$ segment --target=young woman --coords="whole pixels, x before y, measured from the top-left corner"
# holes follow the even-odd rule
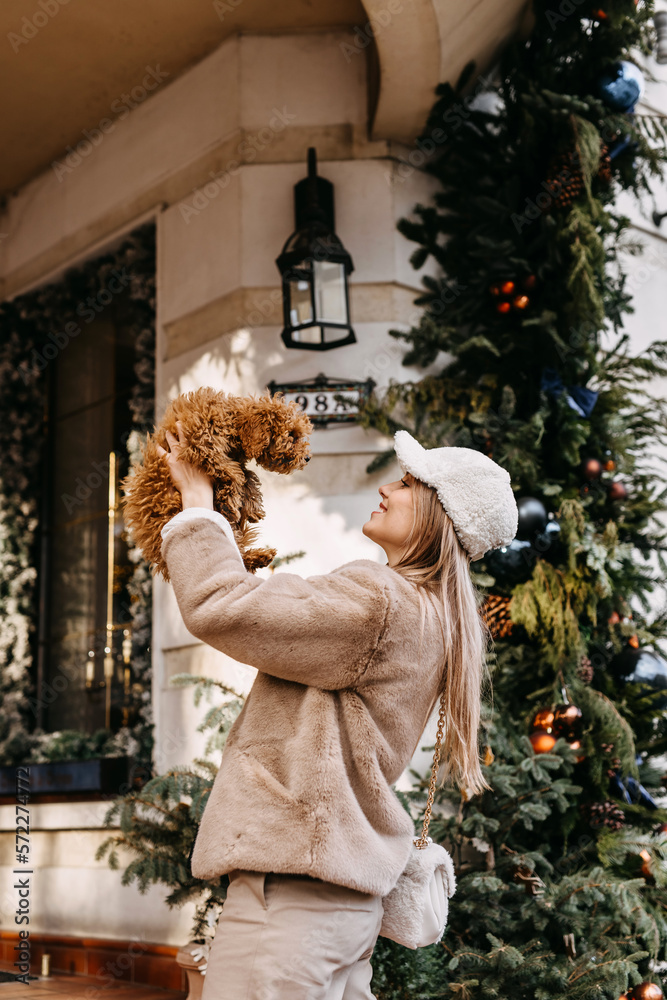
[[[185,441],[168,434],[169,452],[161,449],[184,508],[162,528],[162,550],[185,625],[192,635],[259,672],[230,732],[190,859],[193,876],[208,880],[228,873],[230,885],[209,957],[202,1000],[370,1000],[371,957],[382,922],[382,898],[394,886],[410,855],[415,826],[391,787],[409,764],[442,691],[445,695],[445,731],[442,754],[445,772],[471,795],[489,787],[482,774],[477,743],[487,639],[469,572],[469,561],[515,537],[518,514],[507,472],[486,456],[466,448],[423,449],[406,431],[396,432],[395,447],[404,478],[379,487],[380,503],[361,530],[387,553],[386,565],[367,559],[352,561],[327,574],[305,578],[282,571],[265,580],[245,571],[229,522],[213,509],[212,483],[204,473],[178,458]]]

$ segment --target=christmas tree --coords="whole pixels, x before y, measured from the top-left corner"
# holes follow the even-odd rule
[[[95,855],[96,860],[106,858],[111,869],[119,870],[121,866],[120,852],[133,857],[121,875],[122,886],[135,883],[140,893],[145,894],[152,885],[166,886],[169,890],[164,900],[170,908],[179,908],[191,901],[196,903],[192,927],[192,940],[209,947],[215,933],[216,923],[227,893],[229,882],[227,874],[208,881],[192,876],[190,860],[199,825],[218,770],[212,756],[221,756],[230,729],[242,709],[244,696],[216,679],[190,674],[175,674],[170,681],[173,687],[194,686],[194,703],[197,707],[204,696],[209,701],[216,690],[223,697],[208,709],[197,728],[198,733],[210,731],[201,757],[196,757],[190,765],[177,765],[147,781],[139,791],[134,790],[114,800],[104,816],[104,826],[119,826],[119,833],[111,835],[100,844]]]
[[[640,249],[616,203],[622,190],[641,197],[662,176],[666,121],[636,108],[644,81],[636,61],[653,49],[652,5],[642,0],[610,0],[602,8],[584,0],[566,0],[558,6],[535,0],[527,29],[504,52],[493,83],[477,81],[470,65],[455,87],[442,83],[419,144],[426,170],[439,181],[432,205],[417,205],[412,219],[401,219],[398,229],[417,245],[411,259],[414,268],[435,264],[416,303],[424,308],[417,325],[390,333],[405,345],[405,365],[430,367],[424,377],[391,385],[363,406],[361,422],[390,435],[405,427],[427,447],[450,445],[480,449],[510,471],[520,513],[517,539],[470,565],[494,639],[490,657],[494,697],[485,699],[481,748],[491,791],[472,797],[446,783],[438,790],[430,834],[452,852],[458,880],[443,941],[414,954],[380,937],[375,952],[373,989],[378,997],[543,998],[659,999],[667,970],[667,810],[659,806],[667,736],[667,610],[653,607],[665,574],[667,488],[653,449],[667,423],[667,404],[651,395],[650,380],[667,374],[667,342],[656,341],[635,357],[622,324],[632,307],[627,264]],[[371,462],[370,472],[394,457],[391,449]],[[422,805],[427,779],[408,796]]]

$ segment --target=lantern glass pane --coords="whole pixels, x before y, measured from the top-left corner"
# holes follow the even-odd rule
[[[299,326],[305,323],[312,322],[313,319],[310,286],[310,282],[305,279],[296,279],[289,282],[290,294],[290,322],[293,327]]]
[[[343,330],[333,327],[322,327],[322,342],[327,343],[334,343],[343,339],[348,334],[348,330]]]
[[[292,331],[292,338],[295,342],[300,343],[319,344],[324,341],[323,330],[318,326],[311,326],[303,329]]]
[[[314,280],[316,313],[318,321],[346,324],[348,320],[346,305],[345,278],[345,269],[342,263],[323,261],[314,261]]]

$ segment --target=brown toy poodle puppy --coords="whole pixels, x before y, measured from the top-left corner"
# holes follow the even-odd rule
[[[249,526],[265,517],[258,476],[245,465],[252,458],[264,469],[287,474],[304,467],[310,459],[309,438],[313,425],[295,401],[285,402],[281,396],[233,396],[206,386],[179,396],[170,403],[160,424],[147,438],[140,463],[135,462],[121,484],[124,494],[122,498],[125,523],[146,560],[168,581],[169,575],[161,554],[161,529],[168,520],[181,510],[181,495],[175,487],[157,446],[168,448],[166,432],[177,435],[177,420],[188,444],[182,453],[183,460],[203,470],[213,483],[215,507],[231,524],[247,570],[252,572],[269,564],[277,554],[275,548],[249,548],[258,530]]]

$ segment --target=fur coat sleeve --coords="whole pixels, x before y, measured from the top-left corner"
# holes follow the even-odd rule
[[[161,552],[167,565],[179,609],[190,634],[237,660],[276,677],[328,690],[344,689],[360,683],[376,652],[387,620],[389,602],[382,576],[368,559],[348,563],[328,574],[305,578],[283,571],[263,580],[246,571],[225,532],[208,517],[192,518],[173,526],[163,539]]]

